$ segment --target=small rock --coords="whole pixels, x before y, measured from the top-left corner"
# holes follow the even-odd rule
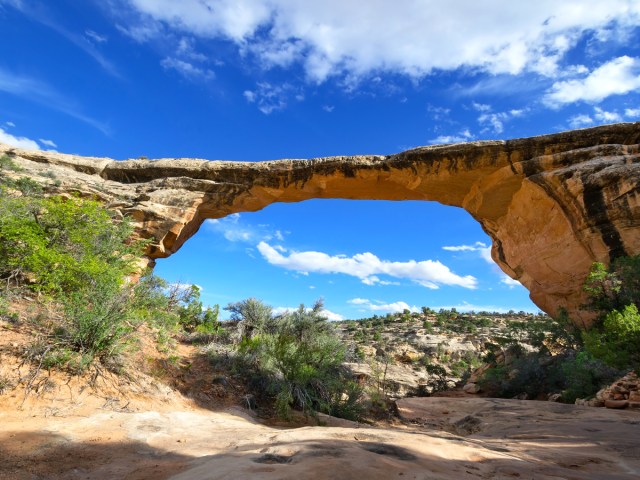
[[[640,391],[636,390],[632,390],[634,391],[630,391],[628,399],[631,402],[640,402]]]
[[[547,400],[551,402],[559,402],[561,399],[562,395],[559,393],[555,393],[553,394],[549,394]]]
[[[628,408],[633,409],[640,409],[640,401],[629,401],[628,404]]]
[[[476,383],[469,383],[465,385],[464,384],[463,391],[466,393],[471,394],[475,394],[479,393],[481,389],[480,388]]]
[[[608,399],[604,401],[604,404],[606,408],[617,409],[623,409],[627,407],[629,403],[627,400],[614,400]]]

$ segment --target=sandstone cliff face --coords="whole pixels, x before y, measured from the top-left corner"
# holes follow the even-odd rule
[[[609,262],[614,256],[640,254],[640,123],[625,123],[523,139],[423,147],[389,156],[360,156],[320,158],[309,160],[284,160],[253,163],[174,159],[117,161],[18,149],[0,144],[0,154],[9,153],[24,170],[13,175],[29,175],[46,184],[50,192],[78,192],[97,196],[110,207],[133,217],[139,237],[154,239],[148,253],[150,260],[169,256],[194,234],[206,218],[220,218],[233,213],[259,210],[274,202],[295,202],[316,198],[424,200],[465,208],[481,225],[493,240],[492,257],[505,272],[529,289],[532,301],[552,315],[564,306],[577,322],[588,322],[590,315],[579,307],[585,302],[581,287],[593,261]],[[43,176],[47,171],[59,181]]]

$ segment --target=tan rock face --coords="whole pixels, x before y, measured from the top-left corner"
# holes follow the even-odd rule
[[[79,191],[103,199],[109,206],[133,217],[139,237],[154,239],[147,256],[151,259],[168,257],[182,246],[207,218],[220,218],[233,213],[259,210],[274,202],[295,202],[316,198],[424,200],[465,208],[493,239],[492,257],[506,273],[529,289],[531,298],[542,310],[554,315],[563,306],[577,323],[588,322],[591,316],[580,308],[585,299],[581,288],[593,261],[609,262],[614,256],[640,254],[640,123],[611,125],[524,139],[423,147],[389,156],[356,156],[250,163],[179,159],[113,161],[105,158],[88,158],[45,152],[26,151],[0,145],[0,153],[9,153],[26,171],[15,175],[54,174],[61,183],[58,187],[49,177],[41,177],[51,191]]]

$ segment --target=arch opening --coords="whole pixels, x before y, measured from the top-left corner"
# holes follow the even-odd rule
[[[437,309],[454,307],[461,311],[540,311],[529,299],[527,290],[504,274],[490,257],[491,240],[475,219],[463,209],[425,201],[345,200],[314,199],[296,203],[276,203],[256,212],[237,213],[215,220],[208,220],[172,257],[157,260],[155,272],[171,282],[194,283],[201,286],[204,303],[225,305],[248,297],[259,298],[277,309],[295,308],[301,303],[309,305],[322,296],[330,319],[358,318],[427,306]]]

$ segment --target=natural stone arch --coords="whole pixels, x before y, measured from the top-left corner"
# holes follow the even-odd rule
[[[154,239],[148,253],[151,261],[171,255],[194,234],[206,218],[220,218],[233,213],[258,210],[276,202],[295,202],[316,198],[403,200],[427,200],[463,208],[473,216],[492,239],[492,257],[503,271],[529,289],[531,299],[544,311],[555,315],[560,307],[566,308],[576,321],[588,321],[591,316],[580,307],[585,301],[582,286],[593,261],[609,262],[615,256],[640,254],[640,123],[606,126],[523,139],[422,147],[390,156],[349,156],[299,160],[284,160],[252,163],[210,161],[194,159],[131,160],[121,161],[1,148],[12,153],[29,172],[52,168],[64,181],[59,188],[67,191],[74,182],[80,191],[99,196],[111,207],[134,217],[138,236]]]

